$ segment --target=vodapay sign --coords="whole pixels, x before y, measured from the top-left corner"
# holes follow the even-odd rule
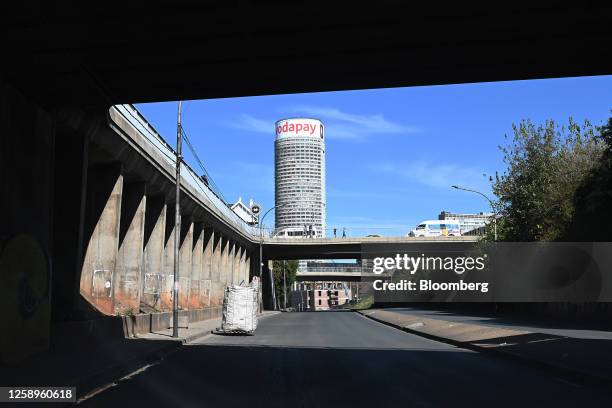
[[[290,119],[285,119],[277,121],[275,125],[277,138],[296,136],[310,136],[308,137],[317,136],[323,138],[323,125],[318,119],[292,118]]]

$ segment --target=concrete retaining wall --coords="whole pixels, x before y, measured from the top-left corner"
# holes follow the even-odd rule
[[[161,313],[139,314],[135,315],[121,316],[124,329],[124,333],[126,337],[133,337],[138,334],[149,333],[167,329],[172,326],[172,312],[159,312]],[[183,317],[188,317],[190,323],[216,318],[221,316],[222,308],[218,306],[200,309],[188,310],[183,310],[179,311],[179,320],[182,324]]]

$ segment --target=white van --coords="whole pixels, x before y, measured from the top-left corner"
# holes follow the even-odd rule
[[[460,225],[459,221],[451,220],[427,220],[422,222],[415,228],[408,233],[407,236],[416,237],[426,237],[449,236],[461,236]]]
[[[281,238],[308,238],[310,233],[316,236],[316,229],[305,231],[304,227],[288,227],[281,230],[275,232],[273,236]]]

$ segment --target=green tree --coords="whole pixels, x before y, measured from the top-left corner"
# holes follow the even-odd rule
[[[290,302],[289,294],[294,281],[296,280],[296,275],[298,267],[298,261],[294,260],[284,261],[275,260],[273,263],[273,269],[275,293],[279,307],[283,307],[285,303],[283,284],[283,270],[285,271],[285,275],[287,290],[287,301],[286,303],[289,308]]]
[[[599,138],[605,149],[596,165],[578,187],[574,196],[575,213],[571,223],[568,227],[564,239],[570,241],[609,241],[612,236],[612,220],[609,214],[612,207],[612,116],[605,125],[599,128]]]
[[[596,134],[594,127],[587,121],[581,126],[570,118],[568,126],[560,126],[550,119],[543,125],[534,125],[529,119],[513,126],[513,136],[507,146],[499,146],[503,153],[506,170],[502,175],[497,175],[493,183],[493,191],[497,198],[495,209],[499,216],[498,229],[499,239],[507,241],[557,240],[563,238],[574,215],[574,199],[577,189],[596,166],[604,150],[604,145]]]

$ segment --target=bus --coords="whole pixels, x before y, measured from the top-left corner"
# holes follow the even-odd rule
[[[461,236],[460,225],[460,221],[450,220],[427,220],[420,223],[405,236],[414,237],[427,237],[450,236]]]

